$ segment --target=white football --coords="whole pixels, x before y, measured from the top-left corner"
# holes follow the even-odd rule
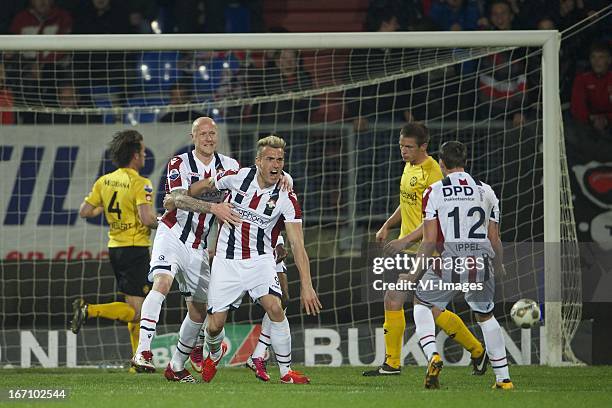
[[[511,310],[510,315],[516,325],[521,328],[531,328],[539,323],[541,314],[539,306],[536,302],[530,299],[520,299],[512,306]]]

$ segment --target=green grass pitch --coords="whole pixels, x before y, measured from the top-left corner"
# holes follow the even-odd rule
[[[368,378],[361,376],[362,368],[354,367],[331,368],[321,367],[303,369],[312,379],[311,385],[287,385],[278,383],[278,370],[271,366],[272,381],[268,383],[259,382],[250,371],[244,368],[221,368],[212,383],[184,384],[168,383],[159,372],[155,374],[130,374],[124,371],[92,369],[2,369],[0,387],[5,391],[11,388],[69,388],[69,397],[67,401],[49,403],[20,401],[7,404],[5,399],[0,405],[20,407],[52,404],[56,407],[189,407],[251,407],[255,408],[274,407],[340,407],[344,408],[365,407],[384,408],[400,406],[433,408],[442,407],[538,407],[573,408],[612,407],[612,367],[578,367],[554,368],[535,366],[511,366],[511,374],[517,388],[512,391],[491,390],[493,375],[489,370],[484,377],[471,376],[467,367],[445,368],[442,372],[440,390],[425,390],[422,386],[424,367],[407,366],[400,377]]]

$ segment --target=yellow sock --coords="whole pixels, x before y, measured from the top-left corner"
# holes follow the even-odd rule
[[[123,322],[131,322],[136,314],[135,310],[128,304],[124,302],[111,302],[113,303],[99,304],[89,304],[87,309],[88,317],[103,318],[114,320],[119,320]]]
[[[479,340],[473,335],[459,316],[448,310],[444,310],[435,320],[436,325],[442,329],[448,336],[452,338],[470,352],[473,358],[477,358],[481,356],[484,351],[483,347]]]
[[[127,326],[129,331],[132,350],[132,354],[135,354],[138,346],[139,341],[140,325],[138,322],[128,322]]]
[[[403,344],[403,338],[406,325],[404,310],[396,311],[385,310],[384,334],[386,350],[386,363],[393,368],[399,368],[401,364],[401,352]]]

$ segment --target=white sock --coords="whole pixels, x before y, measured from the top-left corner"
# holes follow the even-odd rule
[[[413,314],[416,327],[416,333],[419,339],[419,342],[428,360],[429,361],[434,353],[437,353],[435,331],[435,324],[432,312],[428,307],[417,303],[413,308]]]
[[[165,295],[152,289],[147,295],[142,305],[141,312],[140,329],[139,344],[136,352],[139,353],[143,351],[150,351],[152,339],[155,335],[156,325],[158,321],[162,305],[165,299]]]
[[[178,372],[184,370],[185,362],[193,349],[199,332],[202,326],[202,322],[195,322],[190,319],[189,314],[187,314],[183,321],[180,329],[178,342],[170,363],[173,371]]]
[[[510,378],[506,354],[505,343],[501,328],[495,317],[491,317],[490,319],[484,322],[477,322],[481,328],[490,362],[496,376],[496,381],[499,382]]]
[[[206,332],[206,338],[205,340],[208,347],[211,359],[215,360],[215,361],[219,359],[221,355],[221,345],[223,340],[225,336],[225,332],[223,328],[222,331],[216,336],[211,336],[207,329]]]
[[[270,321],[270,330],[271,344],[274,349],[277,361],[279,366],[281,377],[285,376],[291,369],[291,335],[288,321],[286,316],[283,321],[279,322]]]
[[[269,348],[271,340],[270,334],[271,328],[271,321],[267,313],[263,317],[261,325],[261,331],[258,342],[252,354],[252,358],[264,358],[266,350]]]
[[[203,347],[205,341],[206,333],[207,321],[208,317],[206,317],[204,321],[201,325],[201,327],[196,340],[195,346],[198,347],[198,346]]]

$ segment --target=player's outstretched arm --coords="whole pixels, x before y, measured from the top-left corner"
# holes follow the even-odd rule
[[[90,218],[95,217],[102,213],[104,211],[103,207],[95,207],[86,201],[83,201],[80,206],[79,212],[79,216],[82,218]]]
[[[495,273],[498,277],[503,275],[505,272],[503,265],[503,247],[499,233],[499,226],[497,222],[490,220],[488,227],[488,238],[495,253],[495,257],[493,263]]]
[[[305,308],[307,315],[317,315],[322,307],[317,295],[312,285],[308,255],[305,250],[302,227],[301,223],[295,222],[285,222],[285,228],[289,242],[290,242],[292,251],[294,255],[294,259],[300,275],[301,287],[300,293],[301,297],[301,305]]]
[[[389,231],[393,227],[401,222],[401,210],[399,205],[391,216],[387,220],[380,229],[376,232],[376,241],[381,242],[386,241]]]
[[[189,196],[186,189],[176,189],[171,192],[175,207],[187,211],[191,211],[201,213],[210,213],[214,215],[222,222],[226,222],[236,226],[240,224],[241,220],[238,214],[233,209],[233,205],[225,202],[221,203],[212,203],[196,199]]]

